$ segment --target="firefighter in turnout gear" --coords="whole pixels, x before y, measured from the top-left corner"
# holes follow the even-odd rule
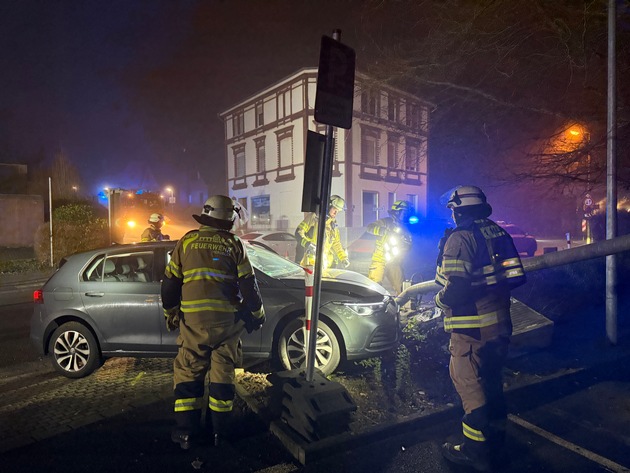
[[[414,210],[410,202],[398,200],[394,203],[389,211],[389,217],[383,218],[369,224],[366,231],[378,237],[368,272],[368,278],[380,284],[386,276],[397,295],[402,291],[404,274],[402,265],[405,255],[411,247],[412,241],[411,235],[405,226]]]
[[[502,370],[507,356],[512,327],[510,315],[510,290],[526,282],[525,273],[512,239],[505,230],[488,218],[493,211],[480,187],[460,186],[449,193],[447,207],[451,209],[456,228],[447,232],[441,242],[435,281],[443,287],[435,297],[436,305],[443,311],[445,331],[450,332],[450,355],[449,373],[455,388],[461,398],[465,415],[462,420],[463,441],[457,444],[445,443],[441,450],[447,460],[483,471],[491,469],[496,453],[503,448],[507,413],[503,390]]]
[[[327,268],[332,267],[335,260],[338,260],[343,268],[347,268],[350,264],[348,258],[347,253],[342,246],[340,234],[336,221],[337,213],[345,209],[345,203],[344,199],[336,195],[332,195],[329,201],[328,215],[326,220],[324,250],[323,253],[324,257],[323,268]],[[303,221],[298,226],[296,232],[298,236],[298,244],[304,249],[304,253],[300,263],[303,267],[314,266],[315,260],[316,242],[318,227],[318,216],[314,213],[309,213]]]
[[[150,226],[146,228],[143,232],[141,236],[141,241],[144,242],[170,240],[170,235],[163,235],[161,229],[164,223],[164,216],[158,213],[154,213],[149,217],[148,222]]]
[[[241,334],[244,328],[249,332],[259,329],[265,321],[265,314],[258,285],[243,242],[230,231],[237,214],[233,202],[228,196],[214,195],[207,200],[200,215],[193,215],[201,228],[189,232],[180,239],[174,249],[162,283],[161,293],[168,330],[179,328],[180,332],[177,339],[178,352],[174,362],[174,412],[177,425],[171,436],[172,440],[186,450],[199,439],[205,376],[209,370],[209,409],[216,446],[225,434],[226,425],[233,407],[235,367],[241,362]]]

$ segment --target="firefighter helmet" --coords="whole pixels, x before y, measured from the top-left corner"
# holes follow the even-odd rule
[[[236,218],[237,210],[234,205],[234,201],[229,197],[222,195],[215,195],[208,198],[205,203],[202,210],[201,215],[205,215],[216,219],[233,222]]]
[[[339,211],[344,211],[345,209],[345,200],[339,196],[337,195],[331,195],[329,202],[329,208],[335,208]]]
[[[446,204],[447,208],[454,209],[471,206],[487,204],[486,196],[480,188],[475,186],[459,186],[451,191],[449,198]]]
[[[409,216],[413,213],[413,207],[411,203],[407,201],[401,200],[397,200],[392,206],[389,212],[390,215],[397,220],[402,222],[407,220]]]
[[[154,213],[152,214],[151,214],[148,220],[149,223],[154,224],[158,223],[162,223],[164,219],[163,215],[162,215],[158,213]]]

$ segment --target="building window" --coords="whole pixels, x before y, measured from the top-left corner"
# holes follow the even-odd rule
[[[377,220],[378,216],[379,197],[377,192],[363,191],[362,196],[362,225],[365,226]]]
[[[398,147],[399,141],[398,137],[390,136],[388,139],[387,167],[390,169],[398,169]]]
[[[290,88],[285,90],[278,93],[278,119],[289,117],[291,114],[291,92]]]
[[[361,162],[364,164],[375,166],[378,164],[378,133],[374,131],[370,130],[362,130],[361,151]]]
[[[266,195],[252,196],[251,199],[250,222],[253,227],[261,226],[267,226],[271,224],[270,205],[270,195]]]
[[[264,124],[264,109],[263,104],[262,102],[258,102],[255,107],[255,124],[256,128],[262,127]]]
[[[378,117],[379,101],[379,93],[375,90],[370,89],[364,90],[361,94],[361,111],[365,113],[373,116]]]
[[[278,143],[278,167],[283,168],[289,167],[293,165],[293,148],[292,129],[276,132]]]
[[[413,194],[407,194],[407,198],[406,200],[411,203],[412,207],[413,207],[414,211],[417,211],[417,195]]]
[[[397,98],[390,95],[388,97],[388,120],[394,122],[399,122],[400,116],[400,100]]]
[[[245,177],[246,173],[246,165],[245,146],[241,145],[233,148],[234,160],[234,164],[235,176],[236,178]]]
[[[266,170],[265,161],[266,157],[265,152],[265,139],[264,137],[255,141],[256,151],[256,172],[261,173]]]
[[[405,171],[419,171],[419,146],[417,142],[408,142],[406,147],[405,166]]]
[[[238,136],[243,134],[244,132],[244,115],[243,111],[238,113],[234,114],[232,118],[233,136]]]
[[[410,127],[419,130],[421,129],[421,116],[422,110],[421,106],[417,105],[418,104],[407,103],[406,120],[406,124]]]

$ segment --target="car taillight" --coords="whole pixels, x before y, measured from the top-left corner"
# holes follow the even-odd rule
[[[33,291],[33,302],[37,304],[43,304],[44,302],[43,291],[40,289]]]

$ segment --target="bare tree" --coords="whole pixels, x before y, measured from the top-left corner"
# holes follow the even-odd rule
[[[603,182],[606,111],[606,2],[601,0],[563,1],[458,0],[413,2],[403,0],[395,3],[406,15],[399,20],[400,32],[390,46],[381,48],[379,56],[369,65],[369,73],[382,81],[403,85],[436,104],[432,117],[431,156],[441,158],[443,167],[452,168],[474,159],[477,174],[485,168],[495,182],[514,183],[529,178],[548,181],[547,187],[566,187],[577,181],[586,181],[586,166],[576,166],[575,162],[590,160],[590,178],[594,182]],[[620,169],[627,170],[630,158],[626,144],[630,139],[628,99],[630,92],[626,81],[619,81],[619,147]],[[576,123],[588,130],[588,138],[569,151],[552,151],[544,144]],[[619,78],[624,78],[630,66],[630,37],[628,28],[619,28],[618,41]],[[620,172],[620,184],[630,189],[630,173]],[[374,1],[369,4],[375,10],[388,8],[392,3]],[[627,8],[620,11],[621,22],[626,25],[630,17]]]

